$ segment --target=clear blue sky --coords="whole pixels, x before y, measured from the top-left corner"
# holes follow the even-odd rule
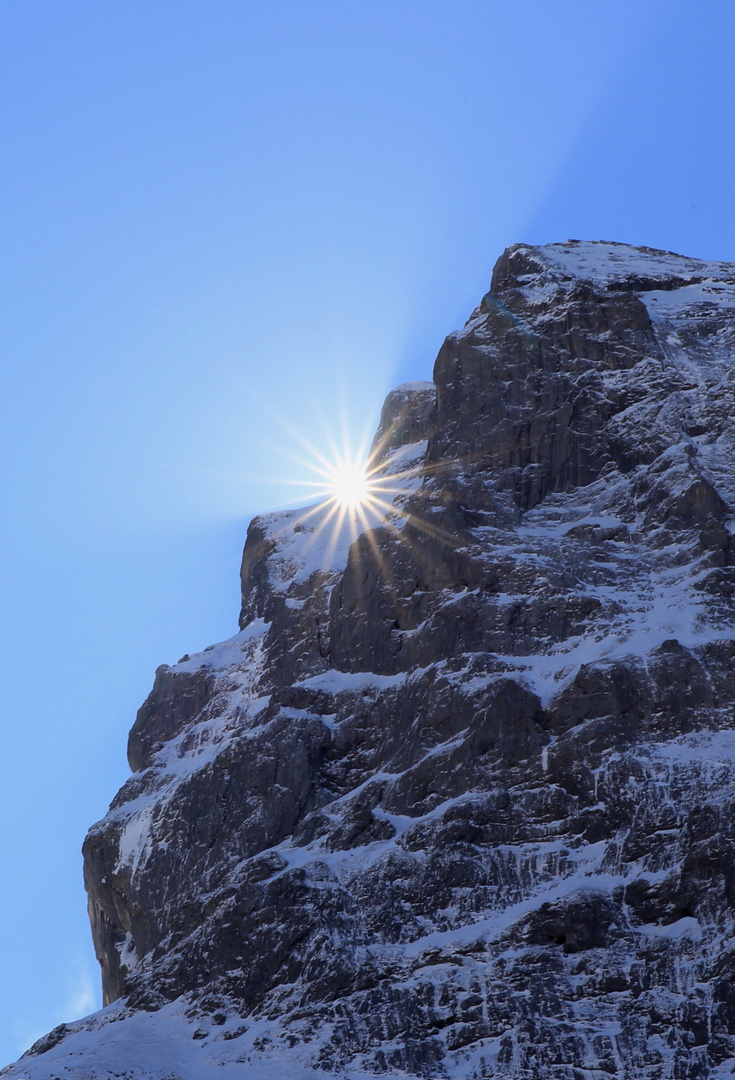
[[[97,970],[88,938],[79,845],[126,776],[125,737],[158,665],[230,635],[236,628],[239,556],[250,515],[301,499],[295,481],[310,478],[300,438],[323,452],[344,423],[354,437],[375,426],[383,396],[396,382],[428,377],[443,336],[462,323],[487,288],[493,261],[509,242],[605,238],[735,261],[734,164],[735,5],[711,0],[503,0],[4,0],[0,6],[1,410],[2,509],[2,784],[0,788],[0,1066],[18,1055],[36,1035],[97,1005]]]

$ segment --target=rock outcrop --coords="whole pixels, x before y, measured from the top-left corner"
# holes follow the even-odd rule
[[[107,1009],[42,1040],[7,1077],[249,1077],[423,1077],[690,1080],[730,1076],[735,1060],[735,264],[708,263],[648,249],[575,241],[544,247],[514,246],[498,260],[490,290],[463,329],[443,343],[430,384],[410,384],[389,395],[374,446],[373,503],[339,521],[327,505],[254,519],[243,555],[241,630],[234,638],[160,671],[129,737],[131,777],[85,842],[85,878]]]

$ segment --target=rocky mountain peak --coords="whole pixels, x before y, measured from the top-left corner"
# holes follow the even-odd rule
[[[328,505],[260,516],[251,523],[243,556],[241,630],[232,639],[159,671],[129,737],[131,777],[85,842],[85,878],[107,1009],[50,1035],[6,1076],[39,1079],[124,1075],[135,1078],[370,1077],[715,1079],[735,1070],[735,722],[735,547],[735,267],[622,244],[570,242],[539,247],[516,245],[500,256],[488,291],[463,328],[446,339],[435,362],[433,383],[407,384],[388,396],[373,446],[375,500],[362,514],[331,515]]]

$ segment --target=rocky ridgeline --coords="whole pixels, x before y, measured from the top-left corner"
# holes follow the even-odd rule
[[[433,384],[409,384],[388,396],[375,446],[377,505],[365,525],[348,518],[337,529],[327,507],[255,518],[243,556],[241,632],[221,645],[161,669],[129,737],[131,777],[85,842],[85,872],[93,931],[108,1009],[47,1035],[7,1076],[177,1078],[424,1077],[690,1080],[729,1076],[735,1067],[735,548],[735,267],[615,244],[573,242],[539,248],[515,246],[500,257],[489,294],[438,354]]]

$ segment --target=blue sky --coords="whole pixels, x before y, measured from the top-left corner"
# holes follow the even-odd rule
[[[3,0],[0,10],[1,401],[0,440],[3,479],[1,676],[4,775],[0,791],[0,1016],[0,1066],[50,1027],[96,1007],[98,978],[87,927],[79,850],[84,835],[126,777],[125,737],[158,666],[234,633],[239,602],[237,572],[247,521],[256,511],[300,502],[299,481],[312,479],[306,445],[329,455],[330,439],[373,430],[385,392],[403,380],[429,378],[438,347],[485,293],[494,260],[508,243],[605,238],[735,261],[735,216],[732,212],[735,8],[721,2],[546,0],[285,0],[270,4],[229,0]]]

